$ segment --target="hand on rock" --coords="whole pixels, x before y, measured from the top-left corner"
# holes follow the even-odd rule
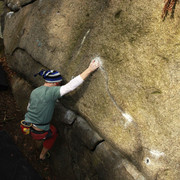
[[[92,60],[88,68],[90,71],[91,72],[95,71],[98,67],[99,68],[100,65],[98,61],[94,60]]]

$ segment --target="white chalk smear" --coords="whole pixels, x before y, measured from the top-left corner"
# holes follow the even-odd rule
[[[133,121],[132,115],[131,117],[130,115],[126,113],[122,113],[123,116],[129,123]]]
[[[130,117],[130,115],[126,113],[122,113],[122,115],[126,120],[126,122],[124,126],[127,127],[132,121],[133,123],[133,119],[131,115]]]
[[[82,40],[81,45],[83,45],[86,38],[90,31],[90,28],[86,33]]]
[[[11,17],[11,16],[15,13],[11,11],[6,14],[10,19]]]
[[[91,29],[88,29],[88,30],[85,34],[81,42],[81,44],[79,48],[75,57],[75,60],[79,54],[84,43],[87,37],[90,32]]]
[[[154,157],[159,158],[162,156],[166,155],[165,154],[164,152],[161,152],[157,150],[150,150],[150,152]]]
[[[96,64],[100,66],[98,67],[102,67],[103,63],[100,57],[96,57],[92,59],[95,60]]]

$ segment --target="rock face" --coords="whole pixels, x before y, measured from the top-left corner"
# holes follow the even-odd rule
[[[11,3],[10,12],[5,17],[5,23],[3,35],[6,54],[10,65],[15,71],[32,85],[37,86],[43,84],[42,79],[32,77],[42,68],[55,69],[60,71],[66,81],[82,72],[93,58],[99,56],[102,62],[102,66],[74,92],[60,100],[70,114],[63,113],[54,116],[55,122],[64,132],[64,138],[69,148],[69,156],[71,157],[76,179],[155,179],[159,180],[180,179],[180,169],[179,165],[180,157],[180,125],[179,121],[180,115],[180,59],[180,5],[176,5],[173,20],[168,17],[163,22],[161,18],[164,1],[148,0],[131,1],[131,0],[114,1],[102,0],[83,1],[77,0],[61,1],[57,0],[51,1],[46,0],[24,1],[5,0],[6,5]],[[65,119],[69,119],[67,125],[63,126]],[[12,9],[13,5],[18,5],[19,9]],[[73,111],[78,112],[79,116],[73,115]],[[57,123],[61,116],[62,124]]]

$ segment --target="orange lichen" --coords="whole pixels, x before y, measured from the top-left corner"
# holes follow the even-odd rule
[[[175,16],[174,15],[174,12],[176,4],[178,0],[165,0],[164,2],[165,4],[163,10],[162,16],[163,20],[165,19],[169,12],[170,14],[171,12],[171,17]]]

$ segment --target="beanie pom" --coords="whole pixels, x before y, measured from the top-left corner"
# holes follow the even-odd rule
[[[43,76],[44,75],[46,71],[42,69],[41,71],[35,74],[34,75],[35,78],[37,75]]]

